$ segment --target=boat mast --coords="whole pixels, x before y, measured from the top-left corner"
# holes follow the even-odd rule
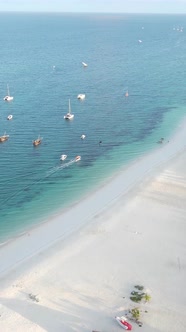
[[[10,96],[9,87],[7,83],[7,92],[8,96]]]
[[[70,100],[69,98],[69,113],[71,113],[71,109]]]

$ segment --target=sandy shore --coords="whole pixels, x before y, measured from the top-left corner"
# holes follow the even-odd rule
[[[133,331],[173,331],[186,332],[186,316],[185,312],[186,302],[185,282],[186,278],[186,178],[186,150],[184,144],[186,140],[186,123],[184,122],[174,137],[160,146],[152,153],[142,158],[120,173],[104,186],[71,209],[0,248],[0,326],[2,331],[7,332],[12,331],[21,332],[25,331],[72,332],[91,332],[95,330],[103,332],[118,332],[122,330],[113,317],[123,315],[125,311],[139,306],[141,314],[142,328],[132,321]],[[152,297],[148,303],[143,302],[137,305],[129,299],[135,284],[143,285],[147,293]],[[37,295],[35,300],[28,294]]]

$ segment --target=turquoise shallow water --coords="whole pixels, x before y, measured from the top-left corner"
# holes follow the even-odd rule
[[[9,140],[0,144],[0,183],[1,187],[0,206],[0,237],[1,241],[23,231],[32,225],[45,220],[49,216],[77,201],[92,189],[98,186],[130,161],[157,147],[156,141],[162,136],[169,138],[179,122],[185,114],[186,35],[184,29],[186,25],[186,16],[158,15],[128,15],[96,14],[92,15],[54,14],[0,14],[1,55],[0,110],[0,136],[6,131],[10,136]],[[63,115],[68,111],[68,98],[71,98],[71,108],[75,116],[71,122],[64,121]],[[14,100],[8,104],[3,101],[8,83]],[[31,142],[40,134],[43,138],[42,144],[35,149]],[[77,155],[82,155],[82,160],[67,167],[62,167]],[[78,93],[86,93],[86,98],[83,102],[77,99]],[[62,152],[69,156],[63,164],[59,159]],[[13,114],[13,121],[7,121],[8,114]],[[81,61],[88,63],[88,68],[83,68]],[[87,135],[85,140],[79,139],[82,134]],[[129,98],[125,98],[125,93],[128,88]]]

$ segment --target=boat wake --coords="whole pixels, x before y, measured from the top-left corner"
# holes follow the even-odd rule
[[[55,173],[60,170],[68,167],[77,161],[75,160],[77,159],[72,159],[74,160],[70,160],[70,161],[58,166],[53,167],[51,170],[47,171],[47,175],[45,176],[49,176]]]
[[[4,199],[2,203],[4,204],[9,201],[13,201],[11,200],[15,197],[17,197],[23,193],[28,192],[29,192],[30,188],[41,183],[50,176],[63,169],[66,168],[80,160],[81,160],[81,158],[80,156],[76,156],[76,157],[68,162],[62,164],[58,166],[56,166],[47,171],[46,171],[45,175],[40,178],[36,179],[29,184],[24,187],[20,190],[19,191],[15,191],[12,195]],[[28,173],[27,175],[24,177],[28,177]],[[31,173],[34,174],[36,173]]]

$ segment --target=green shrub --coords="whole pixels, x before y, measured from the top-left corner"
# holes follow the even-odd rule
[[[132,291],[131,294],[132,296],[129,298],[134,302],[140,302],[143,298],[145,294],[145,293],[140,292],[136,291]]]
[[[144,288],[144,286],[140,285],[135,285],[134,287],[139,290],[142,291]]]
[[[134,295],[129,298],[134,302],[138,302],[137,303],[141,301],[143,297],[144,296],[138,295]]]
[[[130,311],[132,316],[135,320],[139,320],[140,316],[140,310],[137,308],[132,308],[134,309],[130,309],[132,310]]]
[[[143,296],[143,299],[147,302],[149,302],[151,300],[151,296],[149,294],[145,293]]]

